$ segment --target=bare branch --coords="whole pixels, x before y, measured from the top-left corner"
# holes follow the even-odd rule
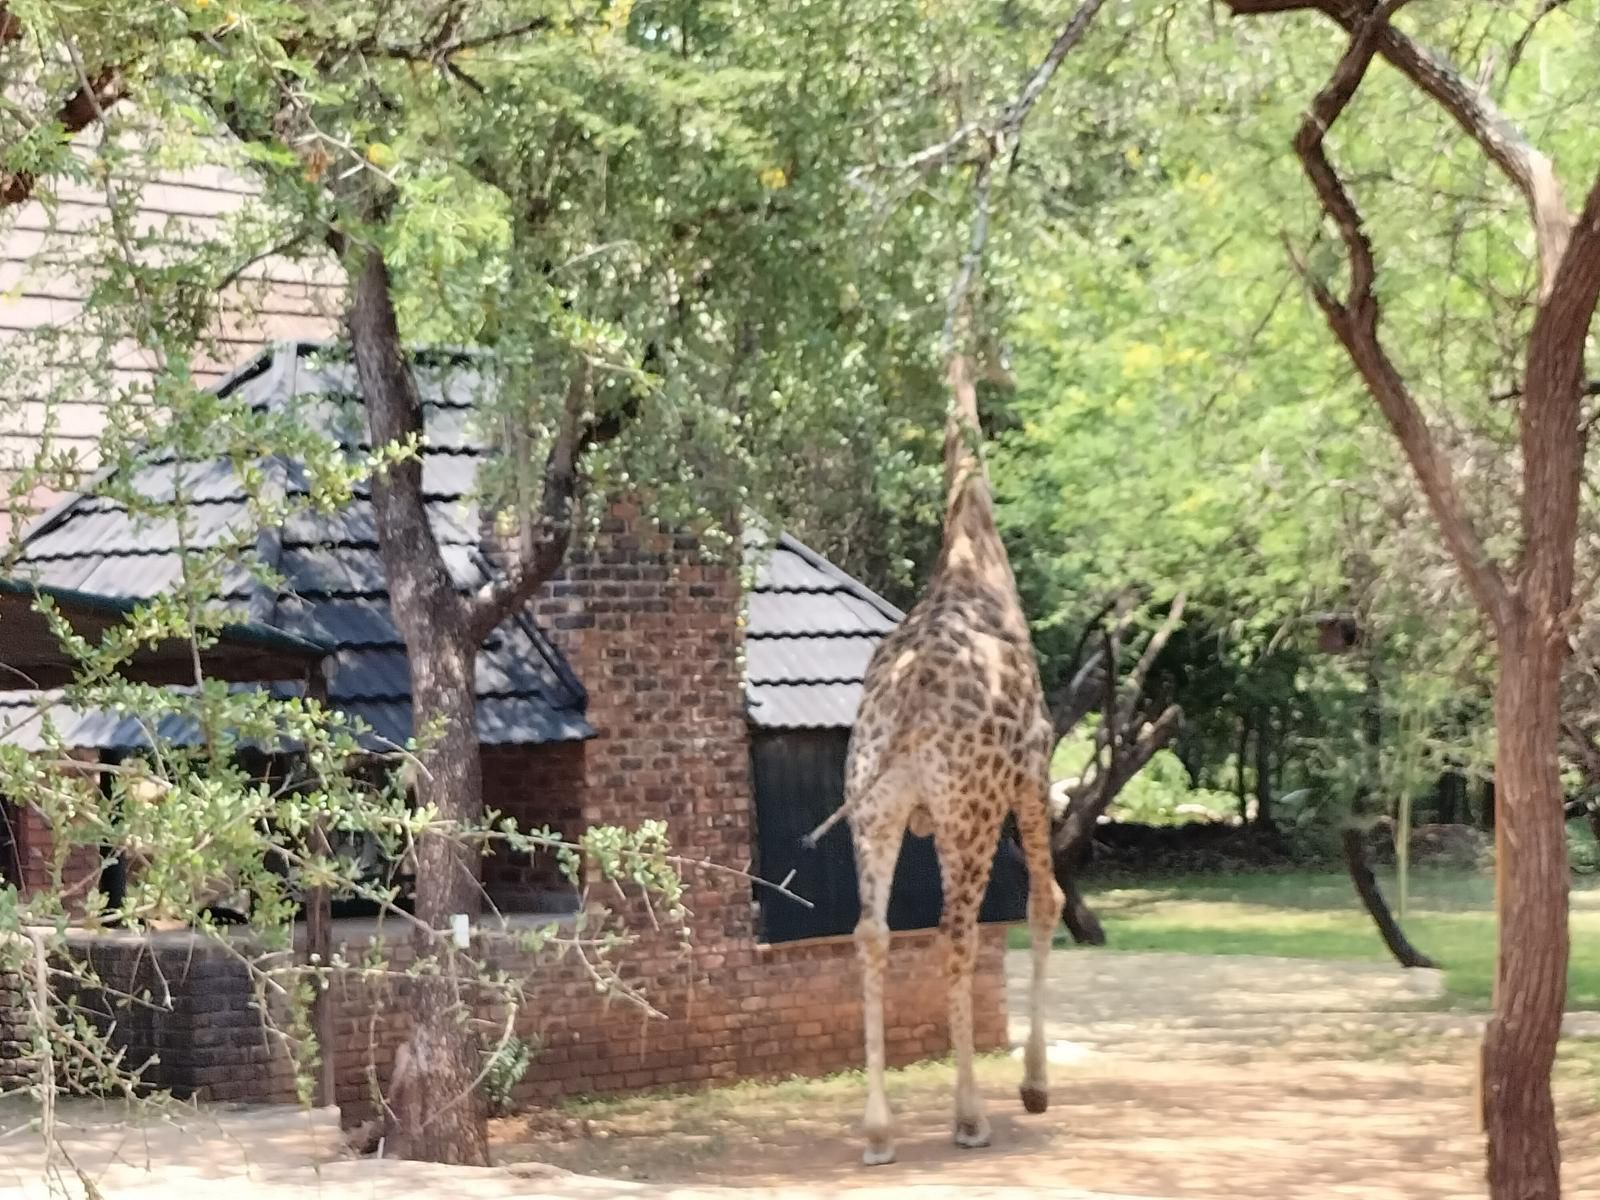
[[[1352,100],[1377,51],[1392,7],[1382,4],[1358,25],[1350,44],[1326,86],[1317,95],[1294,139],[1295,148],[1325,213],[1338,230],[1349,259],[1350,278],[1347,298],[1341,302],[1290,252],[1330,325],[1373,395],[1409,461],[1451,551],[1479,608],[1497,625],[1505,618],[1510,600],[1504,579],[1488,554],[1463,504],[1449,462],[1440,451],[1425,417],[1384,346],[1379,332],[1380,310],[1375,291],[1376,263],[1360,212],[1323,148],[1326,134]]]
[[[1085,0],[1060,31],[1048,52],[1018,95],[1003,113],[998,129],[1011,140],[1018,138],[1028,117],[1066,55],[1083,37],[1103,4],[1103,0]]]
[[[1532,38],[1541,22],[1554,11],[1565,6],[1569,0],[1542,0],[1540,5],[1519,37],[1510,50],[1505,69],[1504,80],[1508,82],[1520,63]]]
[[[1600,748],[1589,734],[1570,718],[1563,721],[1561,727],[1567,743],[1581,761],[1584,773],[1591,783],[1600,783]]]
[[[581,478],[582,457],[591,447],[616,439],[633,412],[629,409],[596,421],[587,411],[593,390],[593,364],[584,356],[572,376],[546,461],[538,512],[525,511],[518,515],[520,521],[517,557],[508,570],[478,590],[472,601],[468,624],[476,642],[482,640],[559,569],[570,543]]]
[[[546,16],[531,19],[515,25],[466,38],[453,38],[449,22],[441,31],[446,37],[435,37],[426,42],[414,44],[384,44],[372,39],[355,47],[359,53],[373,57],[420,63],[447,64],[454,56],[549,30],[555,25],[553,19]]]
[[[1483,91],[1461,76],[1449,63],[1388,23],[1398,4],[1375,6],[1354,0],[1226,0],[1235,16],[1315,10],[1335,21],[1355,38],[1365,25],[1376,53],[1443,108],[1522,194],[1530,212],[1537,239],[1541,297],[1547,292],[1564,253],[1572,219],[1552,163]]]
[[[1031,112],[1066,55],[1082,40],[1094,18],[1103,6],[1105,0],[1084,0],[1059,32],[1050,49],[1013,99],[991,120],[976,120],[965,122],[946,138],[898,162],[875,168],[857,168],[847,177],[855,183],[871,169],[894,174],[929,173],[953,161],[958,150],[977,136],[985,143],[976,160],[987,163],[1005,155],[1019,136]]]
[[[1049,703],[1057,739],[1062,738],[1080,723],[1097,702],[1094,685],[1100,671],[1106,667],[1102,646],[1089,649],[1090,640],[1112,612],[1120,610],[1116,628],[1119,636],[1131,628],[1135,615],[1133,591],[1125,590],[1104,603],[1102,607],[1084,627],[1070,661],[1078,667],[1069,683],[1054,694]],[[1115,671],[1117,663],[1109,666]]]
[[[1119,755],[1115,769],[1083,781],[1069,790],[1066,817],[1057,827],[1052,838],[1053,851],[1058,858],[1076,850],[1090,834],[1101,816],[1126,786],[1148,763],[1157,752],[1169,745],[1182,726],[1182,709],[1172,704],[1142,730],[1138,738]]]
[[[1186,593],[1180,592],[1174,601],[1165,620],[1148,642],[1126,684],[1127,693],[1123,699],[1121,721],[1125,724],[1131,721],[1142,696],[1146,679],[1155,662],[1175,631],[1181,623],[1186,603]]]

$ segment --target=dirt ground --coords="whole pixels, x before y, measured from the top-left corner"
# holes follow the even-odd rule
[[[1294,1200],[1451,1200],[1484,1197],[1472,1091],[1479,1018],[1429,1009],[1440,991],[1437,976],[1367,964],[1157,955],[1057,953],[1051,1021],[1053,1106],[1045,1116],[1026,1116],[1015,1096],[1021,1063],[1001,1055],[984,1059],[979,1073],[994,1125],[994,1146],[984,1151],[959,1151],[948,1141],[949,1067],[929,1064],[894,1074],[891,1093],[899,1119],[898,1163],[864,1171],[855,1130],[863,1087],[859,1075],[762,1087],[747,1085],[705,1095],[630,1099],[501,1122],[495,1132],[503,1158],[537,1159],[588,1174],[657,1184],[838,1191],[919,1187],[1072,1187],[1115,1196],[1208,1200],[1254,1197]],[[1600,1196],[1600,1042],[1600,1018],[1584,1014],[1571,1019],[1559,1082],[1568,1196]],[[1025,955],[1011,955],[1012,997],[1024,996]],[[1013,1040],[1027,1030],[1014,1009]]]
[[[979,1073],[994,1125],[993,1147],[959,1152],[948,1143],[949,1066],[929,1063],[891,1075],[891,1092],[900,1118],[899,1163],[870,1171],[859,1167],[856,1129],[863,1088],[859,1074],[582,1105],[496,1123],[497,1169],[475,1170],[347,1156],[334,1110],[181,1108],[133,1126],[120,1109],[77,1102],[61,1106],[64,1143],[94,1191],[64,1170],[56,1193],[43,1177],[36,1136],[0,1134],[0,1200],[137,1200],[221,1196],[231,1200],[529,1200],[817,1200],[844,1192],[864,1200],[1482,1200],[1481,1145],[1474,1126],[1472,1087],[1478,1018],[1438,1010],[1438,977],[1375,965],[1264,959],[1058,952],[1050,1018],[1054,1105],[1047,1115],[1026,1116],[1015,1098],[1021,1063],[1006,1054],[984,1058]],[[1600,1197],[1600,1014],[1573,1016],[1558,1077],[1569,1198]],[[1010,995],[1025,996],[1026,955],[1010,956]],[[20,1126],[29,1113],[0,1111],[0,1130]],[[1013,1040],[1027,1032],[1014,1011]]]

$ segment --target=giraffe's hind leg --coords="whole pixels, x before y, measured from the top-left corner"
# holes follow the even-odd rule
[[[979,939],[978,916],[990,862],[969,863],[970,850],[953,848],[949,839],[941,838],[938,845],[943,885],[943,910],[940,927],[946,944],[946,981],[948,993],[950,1038],[956,1062],[954,1141],[962,1149],[989,1146],[991,1138],[990,1126],[975,1079],[972,994]]]
[[[1032,972],[1029,1001],[1030,1031],[1026,1047],[1021,1097],[1025,1110],[1031,1113],[1042,1113],[1048,1109],[1047,1055],[1045,1040],[1046,979],[1053,935],[1063,907],[1063,894],[1053,875],[1047,798],[1041,785],[1040,794],[1023,796],[1014,810],[1029,877],[1028,920],[1031,938]]]
[[[893,1120],[885,1089],[885,1051],[883,987],[890,936],[887,918],[893,879],[904,831],[901,823],[879,820],[853,827],[862,914],[854,933],[862,974],[864,1030],[868,1091],[863,1130],[867,1142],[862,1161],[869,1167],[894,1162]]]

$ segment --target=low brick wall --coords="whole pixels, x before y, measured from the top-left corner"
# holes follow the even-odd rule
[[[496,957],[497,965],[537,976],[516,1026],[519,1035],[537,1041],[540,1051],[513,1095],[522,1104],[667,1086],[707,1086],[747,1078],[821,1074],[861,1065],[863,1051],[859,975],[850,938],[777,945],[731,945],[687,953],[666,945],[637,947],[626,959],[628,981],[645,989],[665,1019],[647,1017],[632,1004],[599,996],[587,971],[577,962],[530,964],[516,952]],[[296,1099],[293,1065],[284,1043],[266,1030],[247,972],[235,957],[194,934],[173,931],[143,939],[117,933],[75,938],[74,952],[90,955],[103,980],[120,991],[172,998],[163,1008],[78,997],[80,1005],[114,1023],[113,1039],[133,1066],[152,1060],[143,1077],[150,1085],[208,1101],[290,1103]],[[411,1016],[392,988],[352,982],[335,984],[336,1094],[346,1121],[355,1123],[376,1113],[374,1089],[386,1086],[397,1048],[409,1033]],[[886,991],[886,1038],[890,1063],[903,1064],[948,1052],[943,963],[935,933],[895,934]],[[1006,1045],[1002,929],[984,930],[975,994],[976,1040],[980,1050]],[[0,1089],[24,1085],[30,1076],[25,1000],[13,981],[0,981]],[[484,1020],[501,1022],[505,1013],[483,1010]],[[403,964],[407,950],[401,944],[390,959]],[[352,954],[366,937],[343,940]]]
[[[0,1093],[26,1087],[34,1076],[30,1060],[33,1049],[33,1033],[29,1017],[28,999],[22,978],[9,972],[0,972]]]
[[[538,1042],[539,1052],[513,1095],[521,1103],[546,1103],[572,1096],[610,1094],[646,1088],[715,1085],[741,1079],[823,1074],[862,1065],[863,1037],[859,974],[850,938],[778,945],[730,944],[685,956],[674,947],[638,947],[628,957],[627,981],[640,987],[666,1019],[648,1017],[632,1003],[599,997],[589,973],[577,962],[544,963],[516,1025],[518,1036]],[[936,933],[921,931],[894,935],[886,993],[886,1042],[890,1063],[900,1065],[948,1053],[943,957]],[[386,1083],[396,1049],[409,1033],[410,1014],[388,994],[356,986],[336,988],[337,1098],[348,1122],[374,1115],[373,1082]],[[1007,1046],[1004,971],[1004,929],[984,930],[975,989],[975,1043],[983,1051]],[[484,1011],[487,1021],[503,1022],[504,1012]],[[497,964],[515,971],[514,956]]]

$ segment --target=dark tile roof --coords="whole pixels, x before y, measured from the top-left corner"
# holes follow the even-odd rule
[[[769,549],[752,544],[749,552],[756,565],[746,628],[747,696],[751,723],[759,728],[780,729],[848,728],[854,723],[867,664],[882,637],[904,617],[898,609],[791,536],[784,534]]]
[[[411,732],[409,681],[403,644],[390,616],[371,503],[363,492],[346,510],[327,516],[303,512],[257,543],[285,580],[276,594],[268,594],[240,568],[225,583],[227,599],[252,621],[337,647],[329,672],[329,699],[389,742],[402,742]],[[69,500],[44,516],[28,533],[17,573],[44,584],[139,600],[168,589],[178,578],[177,531],[172,523],[136,520],[116,501],[91,494]],[[491,568],[477,551],[478,516],[468,498],[485,445],[474,435],[471,407],[482,383],[468,355],[441,355],[418,364],[428,442],[423,457],[424,487],[434,530],[455,581],[465,590],[488,580]],[[585,694],[564,660],[526,615],[507,620],[488,640],[476,666],[480,739],[489,744],[553,742],[593,736],[584,718]],[[329,358],[320,346],[287,343],[255,358],[220,386],[263,408],[290,407],[355,449],[367,439],[352,366]],[[195,544],[213,544],[250,523],[240,481],[228,461],[181,464]],[[144,737],[132,722],[97,714],[75,716],[56,709],[58,726],[75,744],[104,748],[135,747]],[[178,463],[156,462],[140,467],[133,484],[152,498],[172,498]],[[299,465],[279,459],[268,465],[269,476],[290,493],[306,490]],[[0,729],[21,703],[37,703],[21,692],[0,696]]]
[[[42,599],[82,637],[92,640],[123,624],[136,602],[0,577],[0,691],[31,691],[65,686],[74,679],[78,664],[64,648],[38,603]],[[220,628],[212,644],[198,652],[207,674],[230,681],[285,677],[304,678],[334,647],[268,626],[235,621]],[[128,678],[154,683],[192,681],[194,647],[187,641],[175,639],[140,646],[122,666]]]
[[[364,495],[336,514],[296,513],[275,536],[259,540],[285,582],[276,594],[266,595],[241,567],[223,584],[226,597],[254,622],[338,647],[329,677],[329,699],[392,742],[410,733],[409,682],[404,647],[389,613],[372,506]],[[768,546],[750,545],[756,574],[747,617],[747,698],[752,724],[766,728],[843,728],[853,724],[866,665],[880,638],[904,616],[899,610],[792,537],[784,534]],[[181,569],[174,523],[135,520],[119,503],[91,491],[46,514],[29,532],[18,572],[40,583],[125,599],[145,599],[175,585]],[[423,459],[424,487],[434,531],[453,576],[464,589],[482,584],[491,570],[477,549],[478,516],[468,497],[487,446],[475,427],[472,410],[482,382],[467,355],[443,356],[418,366],[428,440]],[[515,617],[495,632],[478,658],[478,732],[486,744],[509,744],[571,740],[589,736],[582,685],[530,618]],[[219,386],[263,407],[290,405],[355,450],[368,447],[352,366],[325,356],[323,345],[282,344],[243,366]],[[191,543],[213,542],[250,523],[234,466],[221,460],[181,464],[183,491],[190,497]],[[100,714],[74,716],[57,706],[52,712],[58,729],[86,748],[132,748],[144,739],[137,723]],[[172,499],[180,464],[154,461],[140,468],[132,484],[153,499]],[[300,465],[279,459],[271,465],[286,492],[306,490]],[[10,725],[27,694],[0,692],[0,731]]]

